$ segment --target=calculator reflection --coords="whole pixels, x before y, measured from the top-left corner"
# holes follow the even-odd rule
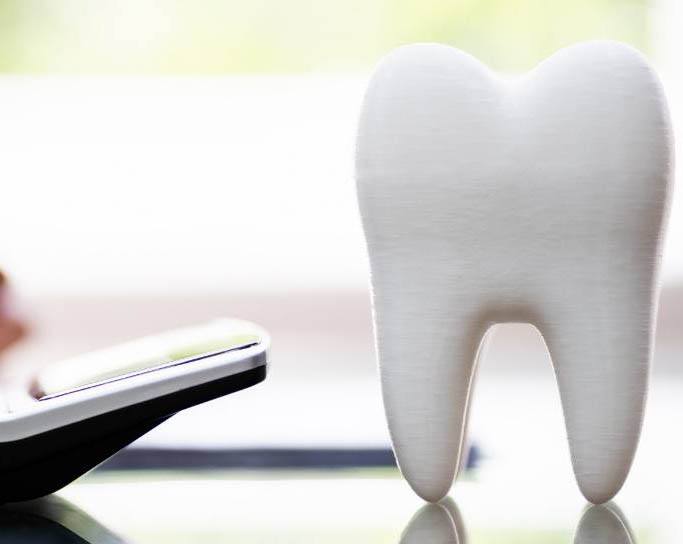
[[[8,504],[0,507],[0,544],[46,544],[50,543],[61,544],[121,544],[127,542],[104,526],[88,514],[69,502],[57,496],[49,496],[44,498],[20,503]]]

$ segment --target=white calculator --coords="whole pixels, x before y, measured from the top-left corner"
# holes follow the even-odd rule
[[[32,499],[54,492],[107,459],[119,450],[181,410],[255,385],[266,378],[269,338],[265,331],[252,323],[230,319],[221,319],[206,324],[179,329],[144,338],[49,365],[27,384],[5,388],[0,395],[0,503]]]

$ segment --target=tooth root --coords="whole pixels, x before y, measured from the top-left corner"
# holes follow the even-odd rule
[[[609,278],[610,292],[592,291],[582,286],[583,293],[573,292],[573,303],[557,304],[552,310],[553,319],[541,326],[555,369],[561,396],[573,466],[578,484],[585,497],[595,505],[610,500],[619,490],[627,477],[636,449],[640,433],[648,384],[651,341],[649,282],[644,281],[634,288],[637,292],[626,295],[623,291],[628,289],[629,279],[617,276]]]
[[[472,402],[468,399],[465,410],[465,412],[460,450],[459,463],[457,468],[455,477],[456,479],[466,470],[471,444],[469,433],[470,417]],[[477,351],[470,381],[469,394],[471,397],[476,381],[476,374],[481,360],[485,360],[496,326],[489,327],[484,334]],[[451,499],[447,498],[440,502],[444,504],[448,503]],[[454,511],[458,511],[456,507]]]
[[[398,464],[405,478],[418,495],[430,502],[438,501],[447,494],[460,463],[471,378],[481,335],[468,312],[453,310],[464,306],[451,297],[443,296],[444,291],[437,289],[438,296],[430,296],[423,292],[411,294],[406,286],[411,285],[410,276],[394,268],[391,275],[375,283],[375,313],[382,388],[387,419]],[[373,275],[383,274],[380,270],[374,269]],[[405,286],[401,292],[391,287]]]

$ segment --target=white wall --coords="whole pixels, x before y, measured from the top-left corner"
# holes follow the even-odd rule
[[[141,293],[279,292],[293,290],[366,290],[367,282],[365,251],[356,208],[353,175],[353,150],[356,120],[365,83],[364,77],[283,76],[279,77],[126,78],[0,77],[0,184],[0,266],[6,268],[26,295]],[[664,272],[667,283],[683,281],[683,200],[678,190]],[[677,55],[668,56],[666,47],[655,62],[661,68],[678,128],[683,126],[683,88]]]
[[[0,261],[27,294],[177,293],[366,288],[364,248],[356,208],[352,171],[355,124],[364,85],[363,78],[297,77],[109,78],[0,77],[0,177],[3,189],[0,199]]]

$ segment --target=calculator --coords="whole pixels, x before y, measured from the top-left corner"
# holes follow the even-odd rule
[[[43,496],[58,490],[181,410],[256,385],[266,378],[269,343],[269,337],[263,329],[249,322],[233,319],[219,319],[208,323],[182,328],[143,338],[48,365],[34,377],[21,385],[6,385],[0,395],[0,503],[28,500]]]

